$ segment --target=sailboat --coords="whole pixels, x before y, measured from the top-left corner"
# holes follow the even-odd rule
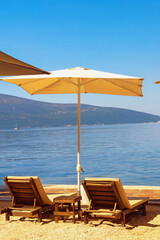
[[[16,124],[16,128],[15,126],[14,130],[18,130],[19,128],[17,126],[17,122]]]

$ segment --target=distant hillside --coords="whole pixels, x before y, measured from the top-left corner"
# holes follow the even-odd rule
[[[61,126],[68,125],[77,125],[77,104],[60,104],[48,103],[21,98],[2,94],[0,94],[0,129],[10,128],[14,128],[17,122],[18,128],[37,127]],[[117,108],[107,107],[98,107],[89,105],[81,104],[81,125],[102,124],[115,124],[136,123],[140,123],[155,122],[160,121],[160,116],[149,114],[131,110]]]

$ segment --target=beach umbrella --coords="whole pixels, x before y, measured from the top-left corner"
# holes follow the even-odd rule
[[[14,58],[7,54],[1,51],[0,52],[0,76],[4,76],[19,75],[24,75],[41,74],[49,74],[48,72],[35,67],[19,60],[15,58]]]
[[[76,93],[78,97],[78,144],[77,161],[78,183],[78,192],[80,192],[80,174],[81,170],[80,145],[80,93],[88,93],[111,94],[115,95],[138,96],[143,96],[141,90],[143,78],[140,78],[122,75],[105,72],[100,71],[92,70],[85,68],[75,67],[77,68],[73,68],[67,69],[54,71],[50,72],[50,75],[44,75],[24,76],[5,78],[1,79],[1,80],[15,84],[21,87],[25,90],[32,95],[35,94],[63,94]]]

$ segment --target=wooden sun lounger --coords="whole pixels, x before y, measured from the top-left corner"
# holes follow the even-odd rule
[[[84,223],[88,223],[88,219],[99,218],[99,219],[114,220],[118,220],[118,218],[121,222],[122,226],[125,226],[125,216],[130,213],[136,210],[142,210],[142,214],[146,216],[146,206],[148,203],[149,198],[135,198],[131,200],[128,199],[126,195],[122,185],[119,179],[115,179],[109,178],[111,179],[103,178],[87,178],[81,182],[87,195],[89,200],[89,208],[83,211],[84,219]]]
[[[38,222],[42,222],[42,214],[44,214],[51,211],[53,213],[54,209],[54,205],[52,201],[48,198],[46,194],[38,177],[14,177],[10,176],[12,177],[6,177],[5,176],[4,181],[12,198],[12,206],[7,208],[1,209],[1,213],[6,213],[6,220],[9,220],[10,216],[35,217],[38,217]]]

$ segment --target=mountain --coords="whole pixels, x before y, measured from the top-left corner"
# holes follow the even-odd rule
[[[17,123],[19,128],[36,127],[62,126],[67,125],[77,125],[77,104],[62,104],[48,103],[21,98],[2,94],[0,94],[0,129],[12,128],[13,129]],[[81,125],[102,124],[114,124],[137,123],[142,123],[155,122],[160,121],[160,116],[150,114],[131,110],[118,108],[106,107],[100,107],[82,104],[81,107]]]

